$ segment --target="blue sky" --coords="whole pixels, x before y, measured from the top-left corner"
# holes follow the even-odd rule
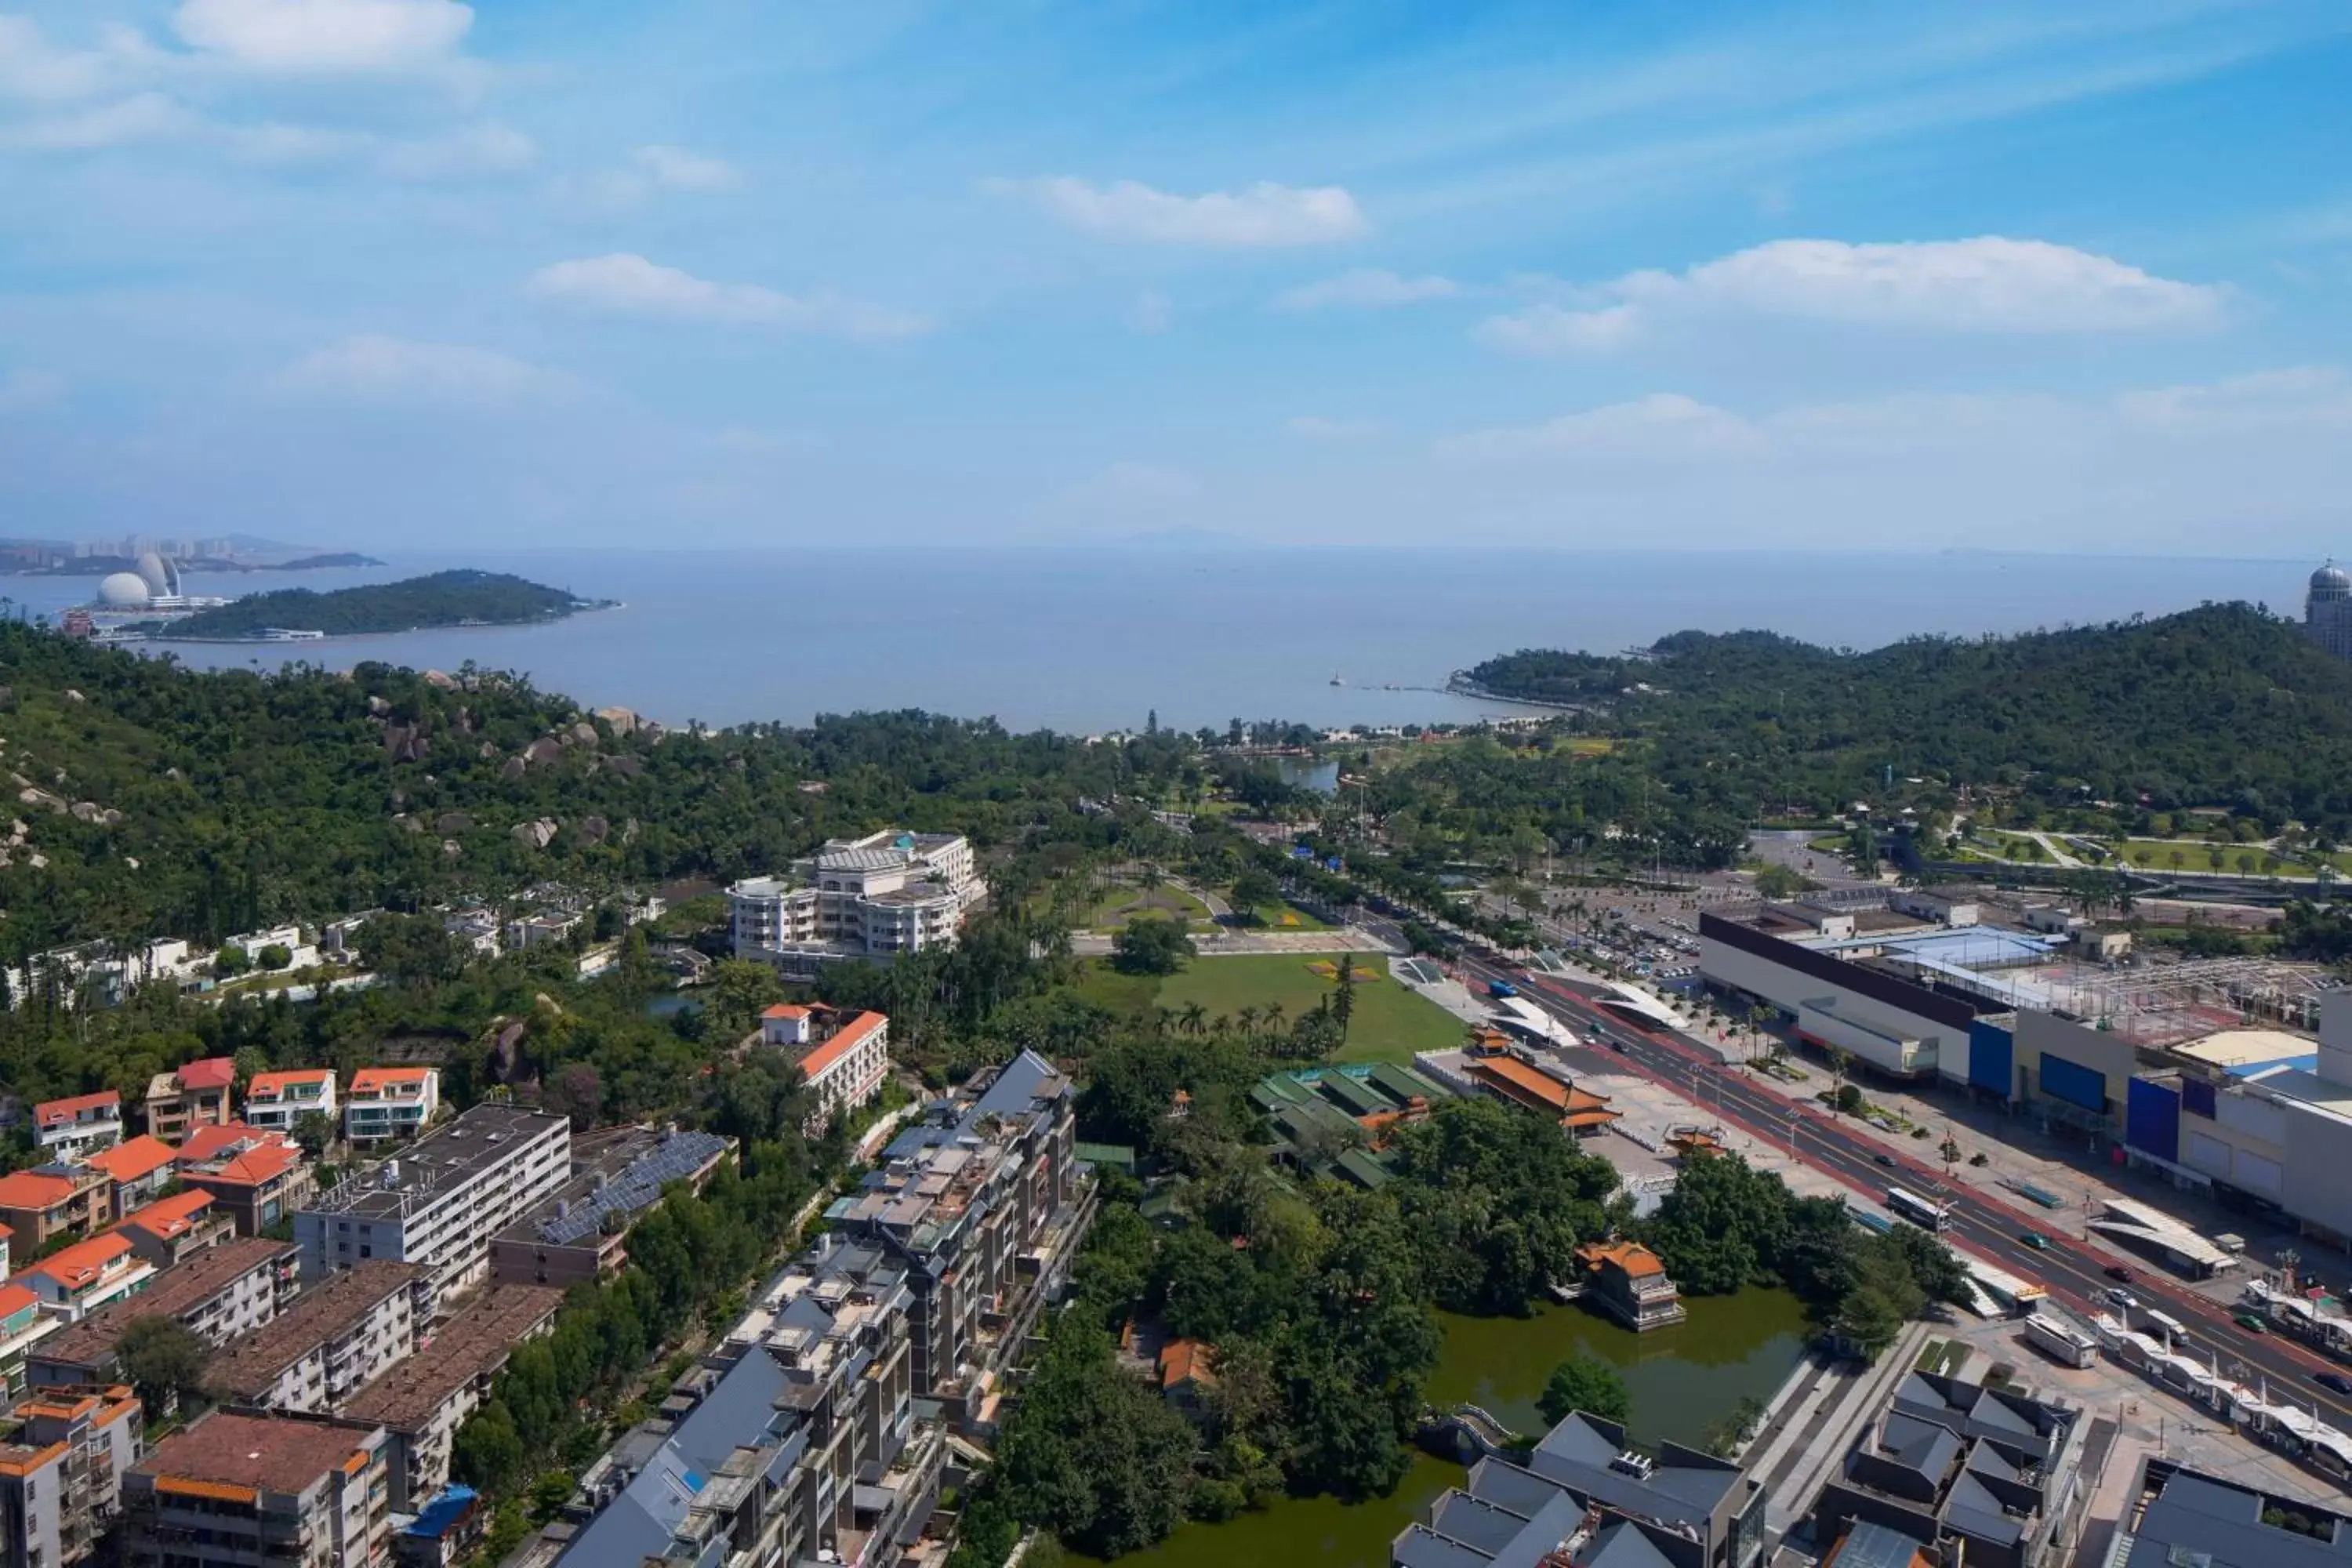
[[[2352,11],[2336,0],[1998,5],[1147,3],[506,0],[0,0],[0,531],[47,535],[244,531],[374,544],[1094,542],[1190,528],[1265,542],[1941,547],[2315,555],[2352,545]]]

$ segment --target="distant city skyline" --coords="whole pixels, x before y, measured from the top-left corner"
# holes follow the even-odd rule
[[[1299,4],[821,8],[536,0],[20,0],[0,12],[0,166],[15,220],[0,254],[0,506],[26,538],[208,540],[244,531],[365,548],[1097,542],[1197,530],[1252,542],[2025,550],[2322,559],[2352,552],[2352,14],[2325,0],[2121,0],[1885,11],[1846,4],[1328,8]]]

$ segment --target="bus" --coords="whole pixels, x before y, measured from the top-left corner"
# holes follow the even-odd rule
[[[1940,1232],[1948,1226],[1948,1219],[1946,1210],[1904,1189],[1890,1186],[1885,1193],[1885,1206],[1897,1216],[1933,1232]]]

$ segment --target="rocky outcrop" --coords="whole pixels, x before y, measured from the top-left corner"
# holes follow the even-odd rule
[[[583,847],[591,847],[603,842],[609,835],[609,824],[603,816],[591,815],[577,819],[569,826],[569,837]]]
[[[455,836],[470,830],[475,824],[467,813],[453,811],[442,814],[436,819],[435,827],[436,831],[445,836]]]
[[[543,849],[552,841],[558,831],[558,824],[552,819],[542,818],[517,825],[511,831],[511,836],[518,841],[536,849]]]

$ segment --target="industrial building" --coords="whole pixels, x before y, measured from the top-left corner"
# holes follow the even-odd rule
[[[898,955],[954,943],[965,915],[986,897],[968,840],[959,835],[913,833],[887,828],[861,837],[828,840],[816,853],[795,862],[788,874],[748,879],[728,889],[734,955],[769,963],[788,978],[811,979],[824,963],[852,958],[887,962]]]
[[[295,1216],[295,1237],[302,1250],[305,1279],[314,1280],[369,1259],[401,1259],[427,1267],[442,1292],[458,1291],[488,1274],[490,1238],[554,1194],[571,1176],[569,1118],[487,1102],[471,1108],[377,1167],[320,1195]]]

